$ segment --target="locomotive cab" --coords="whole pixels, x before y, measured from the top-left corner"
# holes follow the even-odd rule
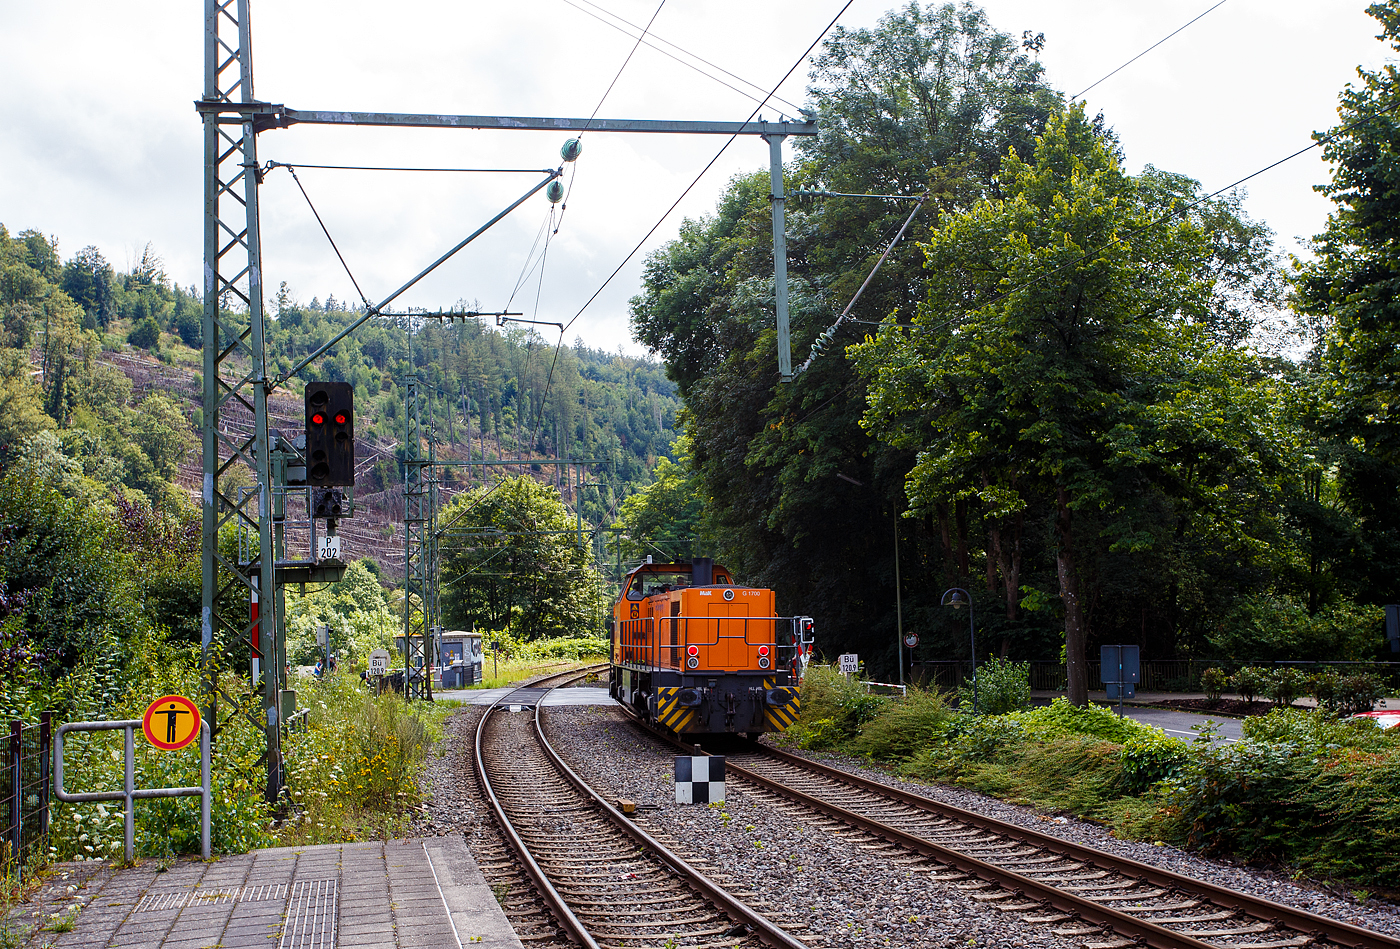
[[[628,574],[613,613],[610,693],[638,716],[680,734],[738,733],[755,734],[784,730],[796,720],[799,710],[799,688],[812,638],[810,618],[777,616],[773,590],[737,585],[726,568],[700,557],[690,563],[642,564]]]

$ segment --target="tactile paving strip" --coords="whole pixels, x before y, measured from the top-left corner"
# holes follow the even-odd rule
[[[338,884],[336,880],[306,880],[294,882],[278,949],[333,949],[336,942],[336,932]]]
[[[184,890],[159,893],[146,893],[135,907],[135,912],[157,911],[182,908],[188,905],[205,905],[232,902],[245,902],[286,899],[288,884],[282,883],[252,886],[231,890]]]

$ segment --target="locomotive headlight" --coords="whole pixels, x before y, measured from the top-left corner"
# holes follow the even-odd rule
[[[691,645],[687,647],[687,654],[692,657],[697,657],[699,652],[699,647],[695,645]]]
[[[767,656],[761,656],[758,661],[758,665],[760,669],[765,669],[769,668],[769,660]]]
[[[698,667],[698,658],[692,655],[693,656],[688,657],[686,661],[687,668],[694,669]]]

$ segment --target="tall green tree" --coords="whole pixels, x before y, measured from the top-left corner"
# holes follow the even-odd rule
[[[1359,83],[1348,85],[1340,96],[1338,126],[1317,136],[1334,168],[1332,181],[1317,188],[1335,203],[1325,231],[1313,241],[1314,259],[1296,266],[1296,306],[1311,318],[1319,342],[1314,355],[1324,381],[1324,396],[1317,407],[1316,424],[1329,444],[1341,499],[1358,521],[1351,548],[1339,558],[1360,598],[1370,603],[1394,603],[1400,592],[1400,456],[1400,70],[1392,61],[1375,70],[1359,70]],[[1366,8],[1382,27],[1379,40],[1400,51],[1400,3],[1388,0]]]
[[[1112,552],[1146,551],[1158,545],[1158,528],[1174,497],[1152,503],[1173,470],[1209,437],[1226,453],[1260,448],[1246,412],[1232,412],[1230,395],[1218,390],[1238,369],[1210,340],[1228,301],[1215,263],[1221,255],[1209,227],[1215,216],[1189,213],[1196,183],[1150,169],[1136,178],[1123,173],[1113,149],[1076,105],[1050,123],[1027,161],[1011,154],[997,179],[1002,197],[980,202],[967,212],[946,215],[925,248],[927,297],[909,330],[891,326],[853,351],[870,388],[866,425],[881,439],[919,454],[906,482],[912,515],[954,499],[975,503],[994,522],[1016,518],[1037,497],[1047,500],[1053,532],[1056,580],[1063,617],[1070,701],[1087,703],[1086,649],[1089,627],[1091,558],[1101,538]],[[1213,471],[1202,476],[1206,492],[1236,487]],[[1208,404],[1215,430],[1196,419]],[[1280,452],[1264,439],[1265,464]]]
[[[576,520],[565,507],[558,491],[531,478],[512,477],[458,496],[439,514],[443,535],[440,545],[443,613],[448,624],[461,628],[507,629],[525,640],[597,630],[603,607],[599,578],[591,566],[588,547],[579,543]]]
[[[791,385],[777,385],[767,174],[736,177],[712,215],[685,224],[679,238],[648,258],[642,291],[630,305],[635,336],[662,357],[685,398],[694,465],[721,559],[748,581],[776,587],[786,610],[815,615],[831,648],[857,651],[892,677],[896,646],[894,551],[901,550],[906,617],[937,607],[937,586],[947,577],[943,525],[934,516],[896,528],[893,512],[906,506],[901,487],[913,453],[875,442],[861,429],[862,383],[842,358],[820,358]],[[929,210],[965,208],[995,187],[995,172],[1009,149],[1026,147],[1060,103],[1059,94],[1045,84],[1034,56],[972,5],[908,4],[886,15],[874,29],[835,32],[813,64],[809,94],[822,132],[799,145],[799,158],[787,167],[788,186],[845,192],[908,195],[930,192]],[[790,300],[796,362],[849,301],[911,209],[909,203],[865,198],[832,198],[788,205]],[[874,323],[892,312],[910,315],[919,301],[923,262],[916,243],[929,237],[934,214],[921,212],[852,311],[854,318]]]
[[[622,531],[621,542],[628,560],[639,560],[651,554],[669,560],[684,560],[712,553],[711,542],[703,526],[704,505],[700,485],[691,464],[688,438],[683,436],[676,441],[677,463],[661,457],[652,473],[653,481],[623,501],[616,527]]]

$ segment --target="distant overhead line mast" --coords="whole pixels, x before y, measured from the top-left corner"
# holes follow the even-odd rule
[[[284,518],[275,473],[297,459],[268,426],[269,393],[326,352],[325,346],[276,379],[269,375],[259,223],[259,187],[264,172],[257,154],[257,134],[300,124],[579,132],[757,135],[769,143],[779,367],[783,380],[792,377],[788,327],[782,141],[789,136],[817,134],[816,120],[723,122],[551,118],[297,110],[255,98],[248,0],[204,0],[204,87],[196,106],[204,131],[203,429],[201,651],[205,713],[217,731],[219,694],[266,729],[267,799],[276,800],[284,786],[280,745],[286,665],[281,587],[292,574],[279,560],[283,547]],[[241,642],[260,660],[262,709],[240,708],[217,680],[224,653]],[[561,173],[556,170],[495,218],[361,316],[355,326],[380,313],[402,293]],[[259,615],[245,619],[219,613],[219,603],[231,597],[259,603]],[[250,539],[236,557],[219,548],[220,528],[233,525]],[[243,464],[256,473],[256,488],[241,490],[226,486],[224,477]],[[317,577],[313,565],[294,568]]]

